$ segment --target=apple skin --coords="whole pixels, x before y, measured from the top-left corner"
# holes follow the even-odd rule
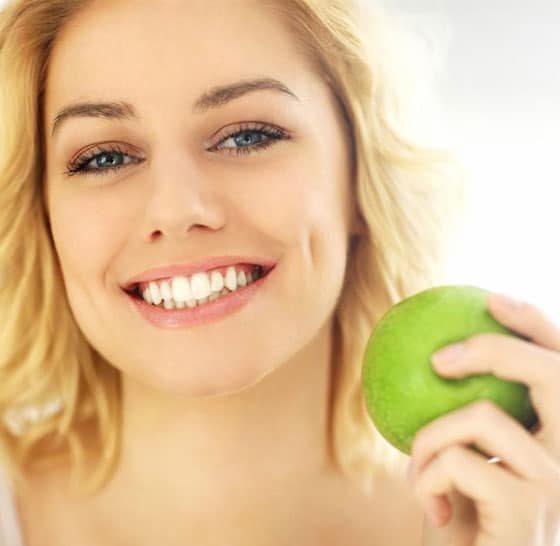
[[[492,374],[481,374],[449,379],[439,375],[432,369],[431,355],[445,346],[482,333],[499,333],[528,340],[498,322],[487,310],[488,291],[475,286],[446,285],[430,288],[406,298],[387,311],[377,324],[369,337],[363,357],[362,386],[367,411],[378,431],[389,443],[410,456],[414,437],[417,431],[438,417],[478,400],[485,399],[492,401],[528,429],[538,423],[537,415],[531,403],[528,387],[523,384],[498,378]]]

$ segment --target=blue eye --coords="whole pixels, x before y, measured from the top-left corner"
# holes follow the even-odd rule
[[[124,157],[131,157],[127,154],[116,151],[107,150],[96,155],[86,162],[84,166],[84,170],[100,170],[106,167],[110,169],[117,170],[126,165]],[[94,165],[94,167],[88,166],[90,164]]]
[[[70,164],[66,173],[69,177],[78,174],[84,175],[87,174],[102,175],[111,171],[116,171],[126,166],[131,163],[140,163],[144,159],[133,158],[122,149],[122,147],[116,144],[106,146],[102,145],[97,146]],[[126,162],[124,157],[129,158],[130,161]]]
[[[275,138],[278,139],[281,135],[261,130],[241,130],[223,139],[222,143],[232,140],[235,144],[241,146],[237,148],[217,147],[219,149],[224,149],[233,150],[234,153],[241,154],[246,154],[251,153],[256,149],[258,150],[266,148],[272,145]],[[258,138],[254,139],[255,134]],[[265,136],[268,140],[264,140]]]
[[[98,167],[100,168],[104,166],[122,166],[123,164],[122,158],[123,154],[116,152],[105,152],[98,155],[91,161],[95,160]],[[120,162],[118,158],[121,158]]]
[[[130,156],[119,145],[99,145],[74,161],[68,166],[68,170],[65,174],[69,176],[77,175],[102,175],[119,170],[131,163],[142,163],[144,159]],[[264,126],[256,127],[245,126],[235,132],[225,136],[213,149],[226,150],[226,153],[239,155],[248,154],[266,149],[272,146],[278,141],[292,138],[285,132],[275,127]],[[229,139],[234,143],[235,147],[223,146]],[[125,158],[129,158],[128,163]]]

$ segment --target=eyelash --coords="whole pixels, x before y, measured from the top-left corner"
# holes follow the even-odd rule
[[[244,133],[259,133],[269,138],[264,143],[260,143],[245,147],[225,148],[229,154],[246,155],[266,149],[273,146],[277,142],[281,140],[288,140],[291,138],[288,133],[278,128],[266,125],[252,126],[247,124],[233,132],[223,137],[221,141],[211,149],[215,149],[230,138],[239,136]],[[109,172],[114,172],[129,165],[119,165],[114,167],[104,168],[87,168],[86,166],[94,159],[105,154],[117,154],[128,155],[125,150],[117,144],[111,144],[104,147],[101,145],[97,146],[68,165],[68,169],[64,174],[70,176],[79,175],[84,176],[92,174],[95,176],[102,176]],[[144,160],[136,158],[131,163],[139,163]]]

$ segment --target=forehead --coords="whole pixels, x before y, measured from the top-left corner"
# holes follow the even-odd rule
[[[55,110],[60,106],[83,99],[128,99],[132,102],[164,103],[189,105],[201,90],[216,84],[260,75],[274,77],[300,90],[301,96],[312,96],[309,66],[280,17],[257,0],[97,0],[88,4],[68,22],[57,37],[50,59],[47,80],[45,112],[51,121]]]

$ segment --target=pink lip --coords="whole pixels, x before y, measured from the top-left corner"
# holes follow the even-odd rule
[[[121,287],[127,291],[135,285],[142,282],[146,282],[164,279],[179,275],[190,276],[195,273],[232,265],[245,264],[259,265],[263,266],[265,274],[276,265],[275,262],[258,257],[242,256],[223,256],[182,264],[178,264],[160,267],[147,270],[140,274],[127,280]]]
[[[126,292],[127,297],[144,318],[154,325],[161,328],[180,328],[196,326],[219,320],[240,310],[248,304],[265,282],[273,275],[276,268],[273,268],[269,273],[247,286],[240,288],[227,295],[192,309],[186,307],[182,309],[167,310],[147,303],[143,299]]]

